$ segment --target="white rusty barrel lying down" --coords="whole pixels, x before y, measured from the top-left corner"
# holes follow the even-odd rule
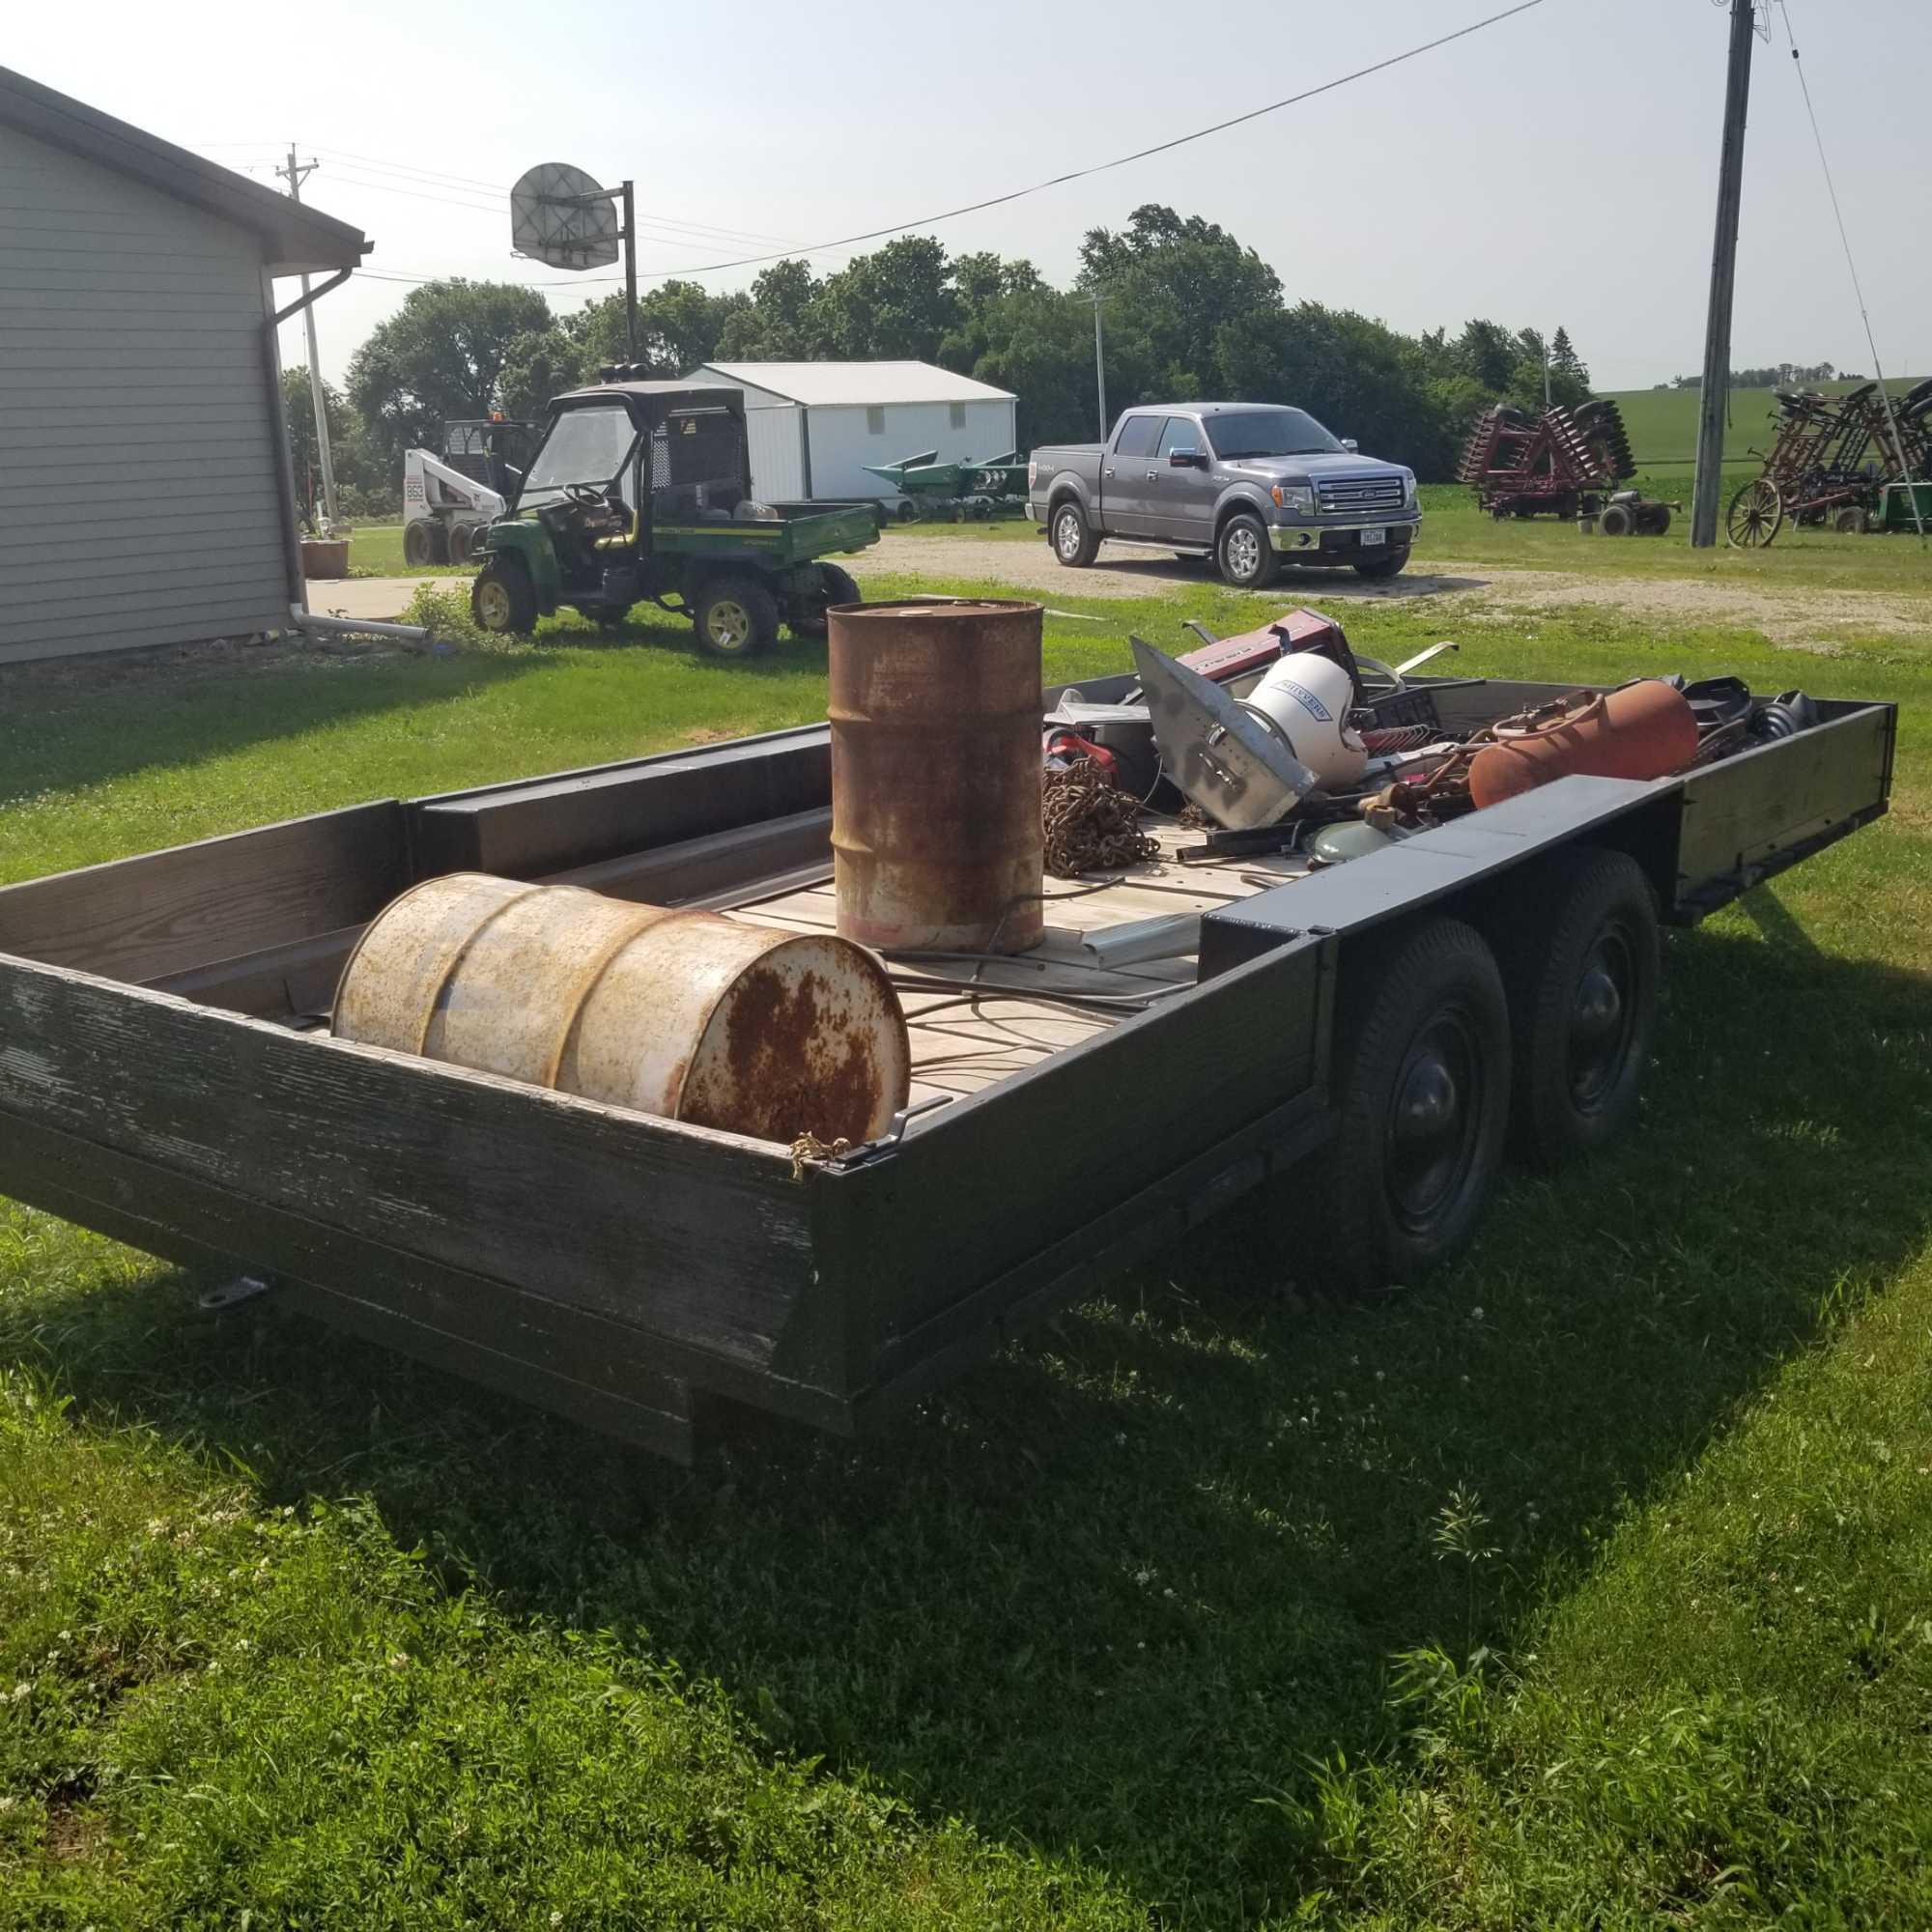
[[[336,1037],[499,1074],[642,1112],[787,1144],[803,1133],[857,1143],[882,1134],[908,1096],[911,1058],[904,1015],[880,962],[859,946],[830,934],[800,934],[742,924],[715,914],[622,902],[580,888],[533,886],[481,874],[451,874],[419,884],[392,902],[368,927],[343,972],[332,1018]]]

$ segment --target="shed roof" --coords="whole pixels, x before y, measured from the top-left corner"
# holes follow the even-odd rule
[[[136,180],[256,233],[264,242],[267,264],[277,273],[355,268],[372,245],[359,229],[0,66],[0,123]]]
[[[916,359],[873,361],[712,361],[693,373],[721,375],[808,406],[871,405],[970,401],[1013,401],[1013,393]]]

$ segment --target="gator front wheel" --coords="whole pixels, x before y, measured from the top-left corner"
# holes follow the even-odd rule
[[[526,636],[534,630],[538,614],[536,591],[526,571],[518,562],[496,559],[485,566],[473,583],[471,597],[472,615],[479,628],[490,634]]]

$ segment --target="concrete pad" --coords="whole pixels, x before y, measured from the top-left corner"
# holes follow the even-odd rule
[[[309,581],[307,585],[309,610],[314,613],[373,621],[393,621],[399,618],[418,588],[425,583],[468,597],[469,578],[396,577]]]

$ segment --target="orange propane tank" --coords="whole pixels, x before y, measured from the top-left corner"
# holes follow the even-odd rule
[[[1690,763],[1698,750],[1698,733],[1692,706],[1677,689],[1661,679],[1646,679],[1607,693],[1577,692],[1568,698],[1494,725],[1495,741],[1483,747],[1470,764],[1469,782],[1473,805],[1484,808],[1571,774],[1647,781],[1665,776]]]

